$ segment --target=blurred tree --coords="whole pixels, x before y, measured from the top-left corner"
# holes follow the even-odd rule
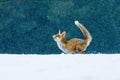
[[[91,52],[112,53],[119,53],[120,51],[120,23],[119,25],[120,19],[120,1],[118,0],[0,0],[0,49],[0,53],[17,53],[22,54],[20,53],[31,54],[57,54],[61,52],[52,38],[52,35],[57,33],[59,29],[64,30],[67,32],[67,39],[74,38],[72,37],[84,38],[84,37],[79,29],[74,25],[74,20],[78,20],[89,30],[93,37],[93,40],[90,46],[86,52],[87,53]]]

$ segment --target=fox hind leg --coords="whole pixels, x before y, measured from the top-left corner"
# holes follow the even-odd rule
[[[77,50],[80,54],[84,54],[84,48],[81,46],[77,46],[76,48]]]
[[[79,54],[84,54],[84,52],[83,51],[79,51]]]

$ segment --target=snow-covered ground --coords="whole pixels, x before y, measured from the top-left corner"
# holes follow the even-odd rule
[[[37,55],[11,55],[3,54],[5,55],[0,55],[0,80],[120,80],[120,54],[114,54],[110,55],[100,54],[92,54],[82,55],[78,54],[74,55]]]

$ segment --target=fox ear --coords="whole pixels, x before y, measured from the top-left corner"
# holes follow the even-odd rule
[[[63,33],[62,31],[62,35],[65,36],[66,34],[65,30]]]
[[[59,34],[61,34],[61,31],[59,29]]]

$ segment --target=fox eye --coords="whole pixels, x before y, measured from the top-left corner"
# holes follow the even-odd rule
[[[59,37],[59,35],[56,35],[56,37]]]

